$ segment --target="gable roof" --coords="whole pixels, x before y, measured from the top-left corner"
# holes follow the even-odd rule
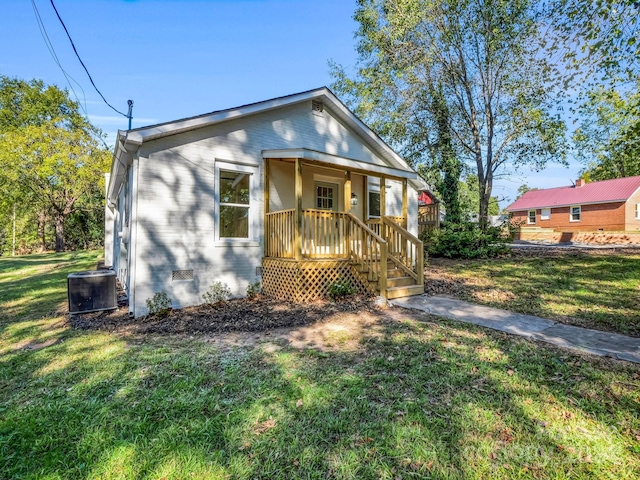
[[[128,167],[132,161],[136,151],[145,142],[242,118],[312,100],[319,100],[329,107],[336,118],[355,131],[364,142],[391,167],[397,170],[411,172],[410,179],[417,188],[425,188],[426,184],[409,165],[406,161],[402,158],[352,112],[326,87],[223,110],[196,116],[125,131],[119,129],[109,183],[107,190],[107,200],[114,203]]]
[[[565,206],[617,202],[626,202],[640,187],[640,176],[636,176],[588,183],[581,186],[566,186],[554,188],[528,191],[508,207],[507,211],[512,212],[540,208],[547,208]]]

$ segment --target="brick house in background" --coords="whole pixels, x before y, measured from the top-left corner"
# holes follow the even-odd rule
[[[623,231],[627,232],[640,231],[640,176],[629,177],[588,183],[581,179],[577,181],[575,185],[555,188],[528,191],[507,208],[513,219],[520,222],[523,227],[532,227],[562,231]]]

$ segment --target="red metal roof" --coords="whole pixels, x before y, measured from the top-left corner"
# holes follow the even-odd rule
[[[586,183],[582,186],[568,186],[546,189],[528,191],[506,209],[511,212],[540,208],[545,208],[596,203],[623,202],[629,199],[640,187],[640,176]]]

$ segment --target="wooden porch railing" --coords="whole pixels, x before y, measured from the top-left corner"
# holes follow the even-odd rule
[[[416,284],[421,285],[424,283],[424,249],[421,241],[389,217],[383,217],[381,223],[384,228],[382,228],[383,233],[382,237],[388,244],[388,258],[399,268],[416,281]]]
[[[385,217],[371,221],[367,225],[350,213],[334,212],[325,210],[305,209],[302,213],[301,246],[303,258],[348,258],[358,265],[360,271],[371,282],[377,282],[380,292],[385,292],[387,287],[387,262],[391,261],[408,276],[412,277],[417,285],[422,285],[424,281],[424,254],[422,242],[398,223],[399,217]],[[265,253],[266,257],[285,258],[295,258],[295,209],[267,213],[265,231]]]
[[[277,258],[295,258],[294,244],[295,228],[294,222],[295,218],[295,209],[289,209],[266,214],[265,231],[265,256]]]
[[[302,246],[302,256],[309,258],[348,258],[349,254],[348,249],[348,244],[349,218],[347,213],[315,209],[304,209],[302,212],[303,218],[303,222],[301,234]]]
[[[427,230],[430,231],[434,229],[438,229],[440,224],[440,215],[439,204],[435,203],[437,204],[421,205],[418,208],[418,234],[421,235],[423,231]]]
[[[366,221],[367,227],[374,231],[378,236],[384,237],[383,233],[382,228],[383,223],[381,218],[371,218]],[[406,228],[406,222],[404,217],[398,216],[384,216],[388,219],[401,226]]]
[[[387,242],[356,217],[349,213],[310,209],[303,209],[302,214],[302,225],[301,236],[302,256],[306,258],[348,258],[358,265],[361,272],[369,281],[378,283],[378,288],[382,293],[387,287]],[[265,237],[265,256],[279,258],[295,258],[294,242],[295,230],[295,209],[290,209],[266,214]]]
[[[351,213],[347,214],[350,221],[349,226],[349,254],[354,263],[358,265],[361,273],[365,274],[370,282],[377,282],[379,291],[385,293],[387,286],[387,270],[388,250],[387,242],[370,229],[361,221]]]

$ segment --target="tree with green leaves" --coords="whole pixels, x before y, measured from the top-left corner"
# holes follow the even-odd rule
[[[547,161],[564,161],[564,123],[560,116],[551,114],[557,98],[548,88],[549,74],[552,70],[545,56],[537,48],[540,42],[537,4],[524,0],[509,1],[491,0],[480,1],[428,0],[359,0],[354,19],[360,24],[356,34],[359,59],[357,73],[352,79],[341,66],[332,65],[332,72],[336,80],[332,87],[346,98],[351,107],[415,164],[422,162],[434,164],[431,149],[425,147],[436,143],[438,134],[438,102],[433,102],[434,92],[440,91],[448,112],[448,130],[456,156],[471,167],[478,180],[480,225],[485,228],[495,178],[511,169],[527,165],[537,169],[543,168]]]
[[[48,224],[53,225],[55,233],[55,251],[63,251],[65,247],[65,225],[72,214],[77,213],[83,203],[88,204],[87,199],[102,194],[104,183],[104,172],[108,170],[111,154],[100,145],[100,132],[80,115],[77,104],[70,99],[68,93],[53,86],[45,86],[42,81],[33,80],[29,82],[0,76],[0,182],[5,198],[0,207],[6,210],[16,208],[22,219],[30,218],[31,225],[37,224],[37,235],[42,237],[42,246],[46,248],[45,236]],[[92,202],[92,208],[103,210]]]
[[[548,41],[550,52],[557,55],[563,60],[565,84],[579,86],[589,90],[598,87],[636,81],[640,70],[640,3],[636,0],[554,0],[541,6],[544,16],[545,24],[549,26]]]
[[[640,175],[640,81],[637,89],[633,92],[622,94],[617,91],[609,89],[597,89],[590,92],[584,104],[579,109],[582,120],[573,136],[577,158],[581,159],[586,165],[584,172],[591,180],[602,180]]]
[[[518,187],[516,200],[523,196],[523,195],[529,191],[532,191],[537,190],[539,189],[535,187],[531,187],[527,184],[523,184]]]
[[[640,120],[640,39],[640,2],[632,0],[613,1],[593,0],[556,0],[545,5],[546,23],[549,27],[549,48],[559,59],[563,69],[558,71],[562,76],[566,87],[576,91],[577,95],[573,101],[578,105],[573,111],[580,125],[573,135],[576,156],[586,164],[583,174],[594,180],[616,178],[640,174],[639,156]]]

